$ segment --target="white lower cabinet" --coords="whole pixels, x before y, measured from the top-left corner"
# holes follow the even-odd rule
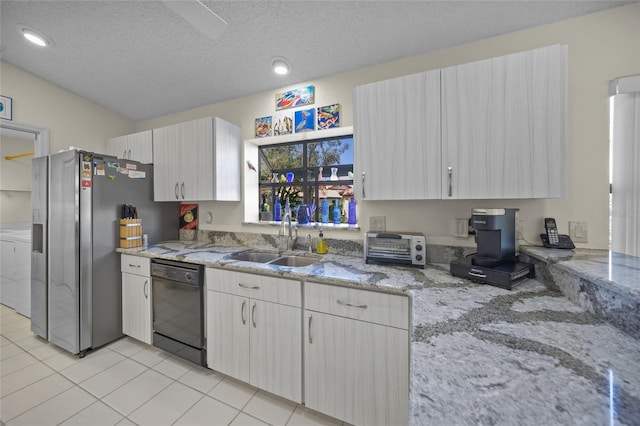
[[[15,309],[20,314],[30,318],[31,306],[31,285],[30,254],[31,250],[30,243],[24,241],[8,239],[2,239],[0,242],[1,251],[0,282],[0,303]]]
[[[150,260],[146,258],[122,254],[121,259],[122,283],[122,332],[127,335],[148,344],[152,344],[152,310],[150,266]]]
[[[293,401],[302,402],[302,301],[301,282],[271,277],[207,268],[206,276],[207,286],[207,359],[208,367],[267,391]]]
[[[406,297],[313,283],[305,283],[305,322],[304,351],[305,403],[307,407],[355,425],[404,425],[408,423],[409,413],[409,333],[408,298]]]

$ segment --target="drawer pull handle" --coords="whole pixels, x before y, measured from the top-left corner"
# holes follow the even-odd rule
[[[308,318],[308,339],[310,344],[312,344],[313,343],[312,338],[311,330],[312,320],[312,315],[310,314]]]
[[[476,273],[470,272],[468,272],[468,275],[475,277],[482,278],[486,278],[487,276],[488,275]]]
[[[129,263],[129,266],[132,267],[140,268],[141,266],[142,265],[137,265]]]
[[[252,323],[254,328],[256,328],[256,323],[255,314],[256,304],[254,301],[252,308]]]
[[[246,324],[245,315],[245,310],[246,300],[242,302],[241,309],[241,316],[242,324],[244,325]]]
[[[356,305],[346,302],[340,301],[342,300],[337,300],[337,303],[340,305],[362,309],[366,309],[369,307],[365,304],[361,305]]]
[[[258,286],[252,286],[241,283],[238,283],[238,286],[242,288],[249,289],[254,289],[256,290],[261,288]]]

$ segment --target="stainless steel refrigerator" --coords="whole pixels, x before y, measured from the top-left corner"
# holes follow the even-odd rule
[[[87,350],[99,347],[122,337],[122,320],[120,254],[115,251],[119,246],[119,222],[123,204],[134,204],[142,221],[143,233],[147,234],[150,243],[179,238],[179,203],[154,203],[153,198],[153,170],[152,165],[84,151],[70,150],[44,157],[34,158],[32,166],[32,204],[33,214],[32,273],[31,330],[52,343],[74,354],[84,355]]]

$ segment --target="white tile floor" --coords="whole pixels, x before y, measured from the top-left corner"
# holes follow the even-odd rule
[[[343,423],[210,370],[182,360],[153,347],[126,337],[88,354],[82,360],[30,333],[30,320],[4,305],[0,305],[0,418],[3,426],[24,425],[33,426],[56,425],[190,425],[342,425]]]

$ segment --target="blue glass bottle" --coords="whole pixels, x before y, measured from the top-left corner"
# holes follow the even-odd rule
[[[324,223],[328,223],[329,221],[329,204],[326,198],[324,198],[321,203],[321,222]]]
[[[274,207],[274,220],[277,221],[281,221],[281,211],[282,207],[281,206],[280,199],[279,195],[276,195],[276,197]]]
[[[336,224],[340,224],[341,222],[341,212],[338,200],[335,200],[333,210],[333,223]]]
[[[348,222],[351,226],[356,224],[356,204],[353,197],[351,199],[348,206]]]

